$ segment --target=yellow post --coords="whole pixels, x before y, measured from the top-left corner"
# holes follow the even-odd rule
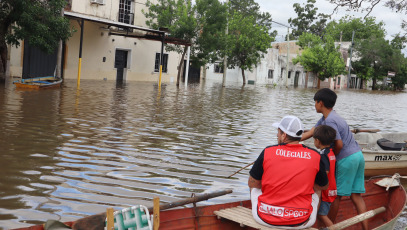
[[[153,200],[153,228],[154,230],[158,230],[160,225],[160,199],[158,197],[154,197]]]
[[[105,229],[110,230],[114,230],[114,212],[113,208],[107,208],[107,216],[106,214],[107,218],[106,217],[107,221],[107,228]]]
[[[81,87],[80,86],[80,79],[81,69],[82,53],[83,40],[84,24],[84,19],[82,19],[80,23],[81,29],[80,39],[79,56],[78,73],[77,84],[77,88]]]
[[[77,89],[78,88],[80,87],[80,83],[81,69],[81,64],[82,58],[79,58],[78,69],[77,85]]]
[[[160,65],[159,79],[159,91],[161,88],[162,74],[162,65]]]

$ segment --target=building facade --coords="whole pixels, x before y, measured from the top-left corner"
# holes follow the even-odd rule
[[[147,0],[141,0],[137,1],[129,0],[70,0],[65,10],[65,16],[70,20],[70,24],[76,31],[73,35],[64,45],[62,74],[65,79],[74,79],[78,78],[80,44],[81,40],[81,19],[84,19],[82,45],[81,79],[117,80],[132,81],[159,81],[159,70],[161,46],[161,41],[145,39],[144,37],[149,34],[151,29],[147,28],[145,23],[146,19],[142,11],[147,11],[146,4]],[[174,52],[168,52],[164,50],[162,82],[175,82],[178,72],[177,67],[182,55]],[[24,57],[25,49],[23,41],[22,46],[10,48],[10,75],[19,77],[23,76]],[[120,25],[129,25],[129,27]]]
[[[271,47],[258,64],[252,71],[244,71],[247,78],[247,83],[262,84],[278,86],[312,88],[316,88],[318,85],[318,78],[314,73],[306,71],[299,63],[293,65],[293,59],[301,54],[301,49],[296,43],[296,41],[292,41],[288,42],[275,42],[271,44]],[[320,87],[329,87],[333,89],[341,89],[347,87],[347,75],[340,75],[333,78],[329,78],[320,82]],[[208,66],[205,74],[206,79],[214,81],[222,81],[223,75],[223,70],[220,66],[220,62]],[[226,82],[237,83],[243,83],[241,71],[238,67],[234,69],[228,69],[227,72]],[[348,50],[351,42],[344,42],[340,43],[335,43],[341,53],[348,69]],[[353,81],[357,83],[355,76],[353,75]]]

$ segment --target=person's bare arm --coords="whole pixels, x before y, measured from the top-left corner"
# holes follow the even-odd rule
[[[338,155],[342,148],[343,148],[343,144],[342,140],[335,140],[334,144],[333,151],[335,155]]]
[[[248,185],[251,191],[252,188],[257,188],[261,189],[261,180],[257,180],[255,179],[251,176],[250,175],[248,181]]]
[[[314,132],[315,127],[314,127],[310,130],[309,130],[304,133],[303,134],[301,138],[301,141],[304,141],[312,137]]]
[[[328,189],[329,185],[329,181],[325,186],[319,186],[318,184],[314,183],[314,191],[320,190],[318,191],[320,191]]]

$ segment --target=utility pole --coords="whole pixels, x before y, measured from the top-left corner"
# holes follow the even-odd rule
[[[222,87],[225,87],[226,81],[227,64],[227,57],[225,53],[223,64],[223,72]],[[227,37],[228,33],[228,18],[227,21],[225,34]],[[230,1],[226,0],[226,2],[225,2],[228,8],[229,8],[228,6],[228,2]],[[228,10],[227,11],[228,13]]]
[[[289,40],[290,42],[289,35],[289,29],[290,27],[281,23],[274,21],[271,22],[278,24],[282,26],[287,27],[287,61],[286,66],[285,83],[286,88],[288,85],[288,76],[289,60]],[[284,74],[282,73],[281,73],[282,75],[281,76]]]
[[[348,75],[348,88],[350,88],[351,72],[351,64],[352,54],[354,42],[354,36],[355,32],[353,29],[352,36],[352,40],[350,50],[349,64]]]
[[[289,36],[289,27],[287,27],[287,57],[286,70],[285,85],[287,88],[288,86],[288,80],[289,64],[289,39],[290,41]]]
[[[62,70],[61,66],[62,62],[63,43],[63,42],[64,41],[60,40],[58,45],[57,54],[57,62],[54,77],[62,78],[61,74]],[[62,8],[61,11],[61,17],[64,17],[64,8]]]

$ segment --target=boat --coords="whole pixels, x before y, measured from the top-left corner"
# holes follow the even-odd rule
[[[398,172],[401,175],[407,175],[407,133],[387,133],[375,132],[378,130],[363,130],[365,131],[352,130],[355,134],[353,135],[361,148],[365,161],[365,177],[368,177],[384,175],[393,175]],[[306,145],[315,148],[313,141],[313,137],[303,142]]]
[[[365,133],[361,132],[355,134],[355,138],[362,149],[365,161],[365,176],[369,177],[379,175],[391,175],[398,173],[401,175],[407,175],[407,133]]]
[[[160,211],[158,216],[154,213],[153,218],[158,217],[159,229],[172,230],[198,229],[203,230],[262,229],[275,229],[271,228],[258,227],[251,216],[251,204],[250,200],[245,200],[219,204],[200,206],[195,201],[193,207],[173,208],[176,205],[183,205],[187,202],[181,202],[177,204],[168,204],[160,205]],[[366,204],[368,212],[358,215],[349,197],[343,197],[340,206],[335,226],[339,229],[355,230],[361,228],[360,222],[364,219],[368,219],[369,229],[380,230],[393,229],[406,204],[406,192],[402,186],[395,177],[391,178],[390,177],[369,179],[365,181],[366,193],[362,195]],[[106,217],[106,213],[102,213],[71,222],[64,223],[75,229],[104,229]],[[25,228],[21,228],[18,230],[41,230],[45,228],[41,225]],[[196,201],[208,199],[209,196],[198,196],[193,198],[188,198]],[[318,221],[310,230],[315,230],[320,228]],[[230,193],[228,192],[222,192],[212,197]],[[154,208],[149,207],[150,214]],[[147,228],[135,228],[138,229],[149,229]],[[163,210],[171,207],[172,209]]]
[[[48,76],[44,77],[28,78],[15,81],[12,83],[15,84],[17,89],[44,89],[55,88],[60,87],[60,86],[62,82],[62,78],[60,78],[53,76]]]

